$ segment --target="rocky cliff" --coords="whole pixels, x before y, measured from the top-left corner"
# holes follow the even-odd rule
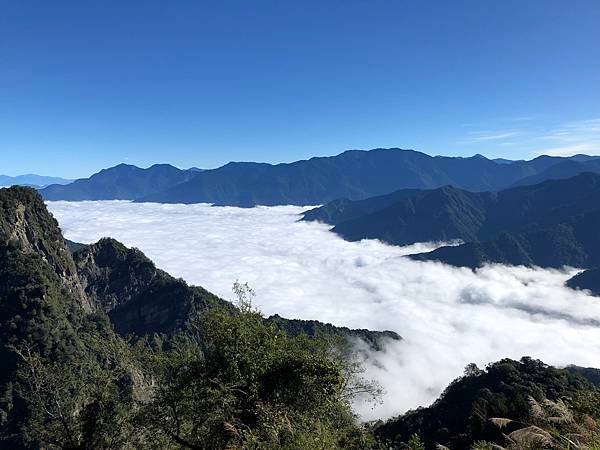
[[[18,246],[23,253],[39,255],[50,266],[58,277],[62,285],[79,303],[85,310],[90,310],[91,306],[79,280],[75,266],[66,243],[61,233],[57,222],[48,212],[41,198],[34,189],[22,187],[14,187],[6,189],[0,189],[0,242],[6,244],[10,243]]]

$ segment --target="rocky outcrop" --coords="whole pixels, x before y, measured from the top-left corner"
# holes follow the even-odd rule
[[[73,254],[78,274],[86,294],[90,299],[94,307],[107,313],[117,332],[124,336],[131,334],[141,336],[155,332],[169,334],[182,328],[194,310],[202,310],[218,304],[231,309],[232,305],[200,287],[190,286],[181,279],[176,279],[160,269],[138,249],[126,247],[114,239],[105,238],[94,244],[84,247]],[[340,337],[362,340],[375,350],[381,350],[388,340],[401,340],[400,336],[395,332],[387,331],[356,330],[323,323],[319,321],[288,319],[276,315],[264,320],[275,323],[277,327],[291,335],[305,334],[309,336]]]
[[[131,334],[142,335],[155,332],[162,333],[170,333],[180,328],[189,316],[193,307],[203,309],[212,305],[225,302],[202,288],[189,286],[182,279],[176,279],[160,269],[138,249],[129,249],[114,239],[104,238],[95,244],[84,247],[73,254],[78,274],[87,295],[95,307],[107,313],[117,332],[123,335]]]
[[[14,187],[0,190],[0,242],[6,244],[10,243],[18,246],[21,251],[25,253],[38,255],[54,270],[62,285],[78,302],[85,309],[90,311],[91,305],[85,294],[78,277],[76,269],[65,241],[61,233],[57,222],[47,210],[41,198],[34,189],[23,187]]]

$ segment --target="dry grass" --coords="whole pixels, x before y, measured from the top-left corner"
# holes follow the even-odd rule
[[[506,442],[505,447],[494,443],[480,442],[473,446],[473,450],[522,450],[529,449],[533,450],[542,449],[573,450],[600,450],[600,433],[596,421],[588,416],[576,417],[569,405],[562,400],[553,401],[546,399],[540,401],[529,397],[531,423],[522,423],[506,418],[493,418],[489,420],[501,430],[510,425],[522,425],[516,430],[504,435]]]

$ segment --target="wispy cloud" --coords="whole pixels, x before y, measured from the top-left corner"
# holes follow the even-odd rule
[[[560,123],[554,126],[544,126],[538,123],[539,116],[518,116],[500,121],[499,125],[505,124],[497,129],[489,128],[482,130],[472,130],[466,133],[465,139],[459,140],[457,144],[472,145],[485,145],[489,148],[495,148],[502,153],[501,148],[511,147],[520,149],[525,154],[536,156],[544,154],[554,156],[570,156],[582,153],[594,155],[600,155],[600,118],[593,118]],[[507,122],[519,123],[518,129],[506,127]]]
[[[569,122],[550,130],[546,133],[537,136],[537,140],[551,142],[552,146],[543,145],[536,153],[557,156],[568,156],[579,153],[600,154],[600,118],[587,119]]]
[[[530,115],[528,116],[518,116],[510,118],[509,120],[515,122],[527,122],[536,120],[541,116],[534,115]]]
[[[598,152],[598,147],[588,143],[581,144],[569,145],[560,147],[546,148],[538,153],[543,154],[551,156],[559,156],[563,157],[572,156],[578,154],[590,154]]]
[[[519,132],[515,131],[498,132],[480,131],[469,132],[469,137],[459,142],[462,143],[478,143],[492,141],[498,141],[509,138],[519,135]]]

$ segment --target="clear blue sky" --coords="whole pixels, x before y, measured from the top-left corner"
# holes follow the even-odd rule
[[[600,153],[600,0],[585,0],[295,1],[140,1],[60,1],[0,0],[0,173],[12,175],[29,172],[70,177],[86,176],[99,169],[122,162],[146,166],[157,162],[212,168],[232,160],[284,162],[356,148],[394,147],[411,148],[433,154],[468,155],[479,153],[492,157],[529,158],[539,154]]]

